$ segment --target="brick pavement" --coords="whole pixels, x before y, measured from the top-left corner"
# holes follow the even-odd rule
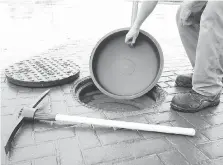
[[[57,87],[54,87],[51,93],[41,104],[42,109],[51,112],[67,114],[73,114],[91,117],[104,118],[117,118],[128,121],[135,121],[143,123],[152,123],[175,126],[188,127],[192,127],[196,129],[197,133],[195,137],[188,137],[147,132],[124,130],[115,130],[108,128],[95,127],[84,125],[73,125],[57,123],[46,123],[40,122],[26,123],[18,133],[13,143],[13,149],[10,155],[6,157],[3,151],[3,147],[1,144],[1,164],[26,165],[67,165],[71,164],[90,165],[109,165],[113,164],[124,165],[142,165],[146,164],[159,165],[223,165],[223,121],[222,102],[218,107],[210,108],[195,114],[186,114],[175,112],[171,110],[169,104],[174,94],[189,89],[183,88],[178,88],[174,86],[174,82],[176,75],[192,71],[190,65],[180,42],[179,36],[177,34],[176,27],[172,26],[171,31],[172,35],[155,31],[153,28],[149,29],[159,41],[164,52],[165,62],[165,67],[159,83],[169,94],[163,104],[156,109],[153,113],[134,116],[109,116],[103,112],[96,112],[82,106],[72,98],[70,91],[73,83]],[[2,72],[1,77],[1,142],[3,142],[5,136],[8,132],[8,128],[12,125],[12,121],[15,120],[15,115],[22,106],[30,104],[44,89],[35,89],[18,87],[8,83]],[[65,58],[75,59],[77,63],[81,66],[81,77],[88,75],[88,60],[90,52],[95,43],[95,40],[91,40],[75,41],[50,50],[42,55],[48,55],[57,56],[66,53]],[[152,22],[161,17],[164,21],[169,19],[170,23],[174,24],[174,14],[176,10],[176,6],[171,7],[165,6],[159,6],[150,22]],[[171,10],[174,9],[174,12],[165,15],[161,9]],[[144,26],[155,25],[147,21]],[[223,94],[220,99],[223,100]]]

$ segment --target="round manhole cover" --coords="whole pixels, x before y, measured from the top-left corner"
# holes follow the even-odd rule
[[[60,85],[71,82],[75,80],[79,77],[79,68],[73,61],[58,57],[42,57],[38,56],[30,59],[21,61],[12,65],[5,69],[5,73],[8,81],[16,85],[18,85],[28,87],[48,87],[58,85]]]
[[[136,114],[145,113],[156,107],[162,103],[165,99],[166,93],[158,84],[154,88],[144,95],[138,98],[130,100],[125,100],[115,99],[108,96],[102,93],[94,84],[91,78],[89,77],[85,77],[85,78],[78,80],[74,85],[72,89],[72,93],[73,93],[75,99],[81,103],[83,105],[94,109],[101,110],[109,112],[113,112],[118,113],[116,112],[127,113],[132,113]]]

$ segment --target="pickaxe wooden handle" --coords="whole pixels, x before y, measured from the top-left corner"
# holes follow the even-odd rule
[[[121,128],[133,130],[139,130],[144,131],[157,132],[171,134],[176,134],[190,136],[194,136],[196,132],[195,131],[193,128],[188,128],[176,127],[160,125],[148,124],[121,121],[113,120],[99,119],[86,117],[76,116],[71,116],[67,115],[57,114],[55,117],[55,121],[65,122],[78,123],[85,124],[102,126],[107,127]]]

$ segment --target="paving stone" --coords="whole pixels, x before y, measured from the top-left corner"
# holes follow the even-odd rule
[[[177,151],[169,151],[159,154],[159,156],[161,159],[165,164],[166,165],[189,165],[189,164],[183,156]]]
[[[163,71],[166,72],[173,72],[177,70],[177,68],[173,67],[167,67],[165,63],[164,65],[164,67]]]
[[[192,73],[188,70],[181,70],[179,71],[175,71],[175,74],[179,75],[190,74]]]
[[[120,121],[132,122],[141,123],[148,123],[148,122],[145,117],[144,113],[143,115],[128,116],[124,118],[120,119]]]
[[[12,164],[14,165],[32,165],[31,161],[24,161],[26,162],[22,161],[24,162],[14,163]],[[11,163],[10,165],[12,165]]]
[[[1,135],[5,135],[9,134],[10,130],[14,125],[12,124],[14,124],[16,120],[16,116],[14,115],[9,115],[5,116],[1,116]]]
[[[161,76],[164,77],[175,75],[174,72],[166,72],[164,71]]]
[[[138,133],[136,132],[138,131],[128,130],[120,129],[122,130],[118,130],[109,132],[102,133],[104,132],[100,133],[101,132],[97,133],[97,134],[99,138],[103,145],[105,145],[117,143],[130,140],[136,139],[140,139],[140,137]]]
[[[64,94],[65,100],[66,103],[68,107],[74,107],[80,104],[73,98],[72,94]]]
[[[27,94],[31,92],[32,92],[32,88],[24,87],[18,86],[16,87],[18,91],[18,95],[21,93],[26,93]]]
[[[202,116],[209,116],[214,114],[211,112],[211,109],[215,107],[209,107],[209,108],[204,109],[206,110],[200,111],[195,113],[194,115],[201,117]]]
[[[175,121],[177,117],[178,118],[179,118],[179,114],[178,116],[176,112],[165,112],[163,113],[159,113],[150,115],[146,115],[146,119],[150,122],[148,123],[162,123],[166,122]]]
[[[222,165],[223,163],[223,158],[221,158],[213,160],[215,164],[216,165]]]
[[[11,99],[9,100],[1,98],[1,107],[9,107],[9,105],[15,105],[16,99]]]
[[[214,160],[207,159],[209,160],[205,160],[197,164],[192,164],[195,165],[217,165],[212,161]]]
[[[55,148],[54,143],[42,143],[38,145],[32,145],[27,147],[21,148],[16,148],[12,150],[11,154],[10,159],[12,162],[16,162],[26,160],[31,160],[37,158],[39,158],[48,156],[55,155]]]
[[[202,134],[201,133],[201,132],[195,129],[196,133],[196,135],[192,137],[186,137],[189,141],[196,145],[197,144],[203,143],[209,141],[209,139]],[[180,119],[176,119],[176,121],[172,121],[171,123],[173,126],[180,127],[190,128],[194,128],[194,126],[186,120],[183,118],[178,118]]]
[[[212,115],[203,117],[205,120],[206,121],[210,124],[213,125],[218,125],[223,124],[223,113],[219,113],[221,114]]]
[[[81,151],[78,144],[78,141],[75,136],[74,138],[71,138],[59,140],[58,145],[59,150],[60,154],[60,159],[61,165],[80,165],[84,164]]]
[[[83,151],[83,154],[87,164],[94,164],[98,163],[107,162],[123,158],[127,159],[128,158],[138,157],[142,157],[146,155],[151,155],[155,153],[159,153],[171,149],[171,146],[166,140],[162,139],[154,139],[156,140],[145,141],[145,140],[134,142],[136,143],[130,143],[128,144],[124,143],[113,145],[109,145],[101,147],[99,147]]]
[[[196,135],[192,137],[186,137],[188,140],[196,146],[196,145],[207,142],[210,140],[202,134],[201,133],[201,132],[196,130]]]
[[[158,83],[162,82],[165,82],[172,81],[169,77],[161,77],[158,82]]]
[[[3,90],[3,88],[16,87],[15,85],[11,84],[7,81],[7,78],[4,83],[1,83],[1,87]]]
[[[198,116],[193,115],[195,114],[183,113],[179,113],[179,115],[186,119],[189,123],[190,123],[197,129],[204,129],[210,127],[210,124],[209,124],[204,120],[200,117]]]
[[[3,83],[6,81],[6,78],[3,77],[3,79],[2,76],[0,79],[2,84]]]
[[[211,115],[214,114],[218,115],[218,114],[223,112],[223,103],[220,103],[218,106],[206,108],[205,112],[206,111],[208,111]]]
[[[28,92],[18,92],[17,97],[20,98],[33,98],[34,96],[32,94],[32,89],[31,91],[27,93]]]
[[[127,161],[123,162],[117,163],[117,165],[144,165],[148,164],[155,165],[164,165],[161,161],[157,156],[158,155],[150,155],[152,156],[148,156],[140,158]]]
[[[222,132],[223,128],[223,123],[222,125],[218,125],[204,130],[201,132],[203,134],[211,140],[215,140],[222,139],[223,137],[223,130]]]
[[[105,115],[103,115],[105,114],[99,111],[94,111],[94,112],[82,114],[80,116],[92,118],[106,119],[107,119]]]
[[[221,104],[223,101],[223,95],[221,95],[220,98]]]
[[[4,99],[15,99],[17,96],[18,90],[15,88],[5,88],[1,93],[1,98]]]
[[[166,112],[170,112],[171,110],[170,105],[169,101],[168,103],[163,103],[155,109],[158,111],[155,111],[161,113]]]
[[[13,147],[23,147],[31,145],[34,145],[35,144],[35,140],[34,139],[32,127],[31,123],[27,121],[27,123],[26,121],[17,133],[13,141]]]
[[[179,115],[178,119],[177,117],[176,120],[172,121],[171,122],[172,125],[178,127],[193,128],[195,127],[185,119],[183,118]]]
[[[68,114],[68,108],[65,102],[62,101],[58,102],[53,102],[55,101],[51,102],[51,112],[55,114],[59,113],[62,114]]]
[[[217,141],[203,144],[199,145],[199,148],[211,159],[216,159],[222,157],[223,157],[223,140],[219,140],[221,141]]]
[[[71,92],[71,90],[73,83],[73,82],[69,84],[62,85],[61,88],[63,92],[63,93],[68,94],[72,93]]]
[[[92,128],[86,127],[77,127],[75,130],[78,140],[80,144],[80,147],[84,149],[92,148],[96,147],[101,146],[101,144],[96,134]]]
[[[52,101],[64,101],[65,100],[63,96],[64,95],[62,90],[60,89],[62,88],[57,88],[56,90],[52,91],[49,93],[51,100]]]
[[[175,75],[171,76],[167,76],[173,81],[175,81],[177,76],[178,75]],[[178,68],[173,69],[176,70],[178,70]],[[181,67],[180,69],[182,69]]]
[[[57,165],[58,164],[57,161],[56,156],[51,156],[49,157],[45,157],[38,159],[34,160],[35,165]]]
[[[176,87],[175,81],[170,81],[165,83],[167,84],[167,85],[173,88],[174,87]]]
[[[184,138],[180,136],[170,136],[166,138],[172,143],[172,144],[186,159],[189,163],[194,164],[199,163],[209,158],[205,155],[191,143],[185,138]]]
[[[152,132],[144,131],[140,131],[140,132],[145,139],[154,139],[167,136],[168,135],[164,133]],[[171,126],[173,126],[169,123],[162,123],[160,124],[157,125]]]
[[[161,83],[156,83],[163,88],[166,88],[170,86],[168,84],[164,82],[159,82]]]
[[[81,106],[75,107],[68,107],[68,113],[71,115],[76,115],[89,113],[93,113],[95,111],[93,109],[86,107],[82,105]]]
[[[171,103],[173,96],[174,98],[174,94],[170,95],[171,94],[167,95],[163,104],[164,104],[168,105],[168,103],[170,108],[170,101]]]
[[[8,115],[13,115],[14,111],[15,111],[16,107],[2,107],[1,110],[1,116]]]
[[[207,162],[200,165],[222,165],[223,163],[223,159],[219,158],[220,159],[214,159],[206,161]]]
[[[33,104],[35,101],[36,100],[32,97],[27,97],[29,98],[18,98],[10,105],[17,105],[15,106],[24,105],[24,106],[27,105],[27,106]]]
[[[111,120],[116,119],[123,119],[125,115],[124,114],[120,112],[119,114],[119,112],[115,113],[106,111],[103,111],[103,112],[107,118]]]
[[[170,150],[172,149],[172,145],[165,139],[161,138],[156,138],[158,139],[149,140],[139,141],[134,143],[130,145],[129,150],[134,156],[135,157],[142,157],[147,155],[151,155],[156,153],[157,154],[165,151]]]
[[[54,140],[66,138],[75,136],[74,130],[76,129],[72,128],[59,128],[57,129],[53,129],[39,132],[35,132],[35,139],[37,143],[43,142],[46,141],[54,141]]]

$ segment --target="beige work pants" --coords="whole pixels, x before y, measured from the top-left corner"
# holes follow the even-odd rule
[[[179,32],[181,39],[189,59],[194,69],[193,78],[192,82],[193,88],[196,92],[206,96],[212,96],[216,95],[220,92],[222,88],[223,66],[223,1],[210,1],[204,3],[200,2],[200,6],[204,5],[204,8],[200,7],[199,9],[199,4],[195,7],[195,11],[189,18],[191,23],[188,25],[182,25],[180,14],[184,4],[182,4],[177,13],[176,19]],[[196,11],[198,9],[200,11]]]

